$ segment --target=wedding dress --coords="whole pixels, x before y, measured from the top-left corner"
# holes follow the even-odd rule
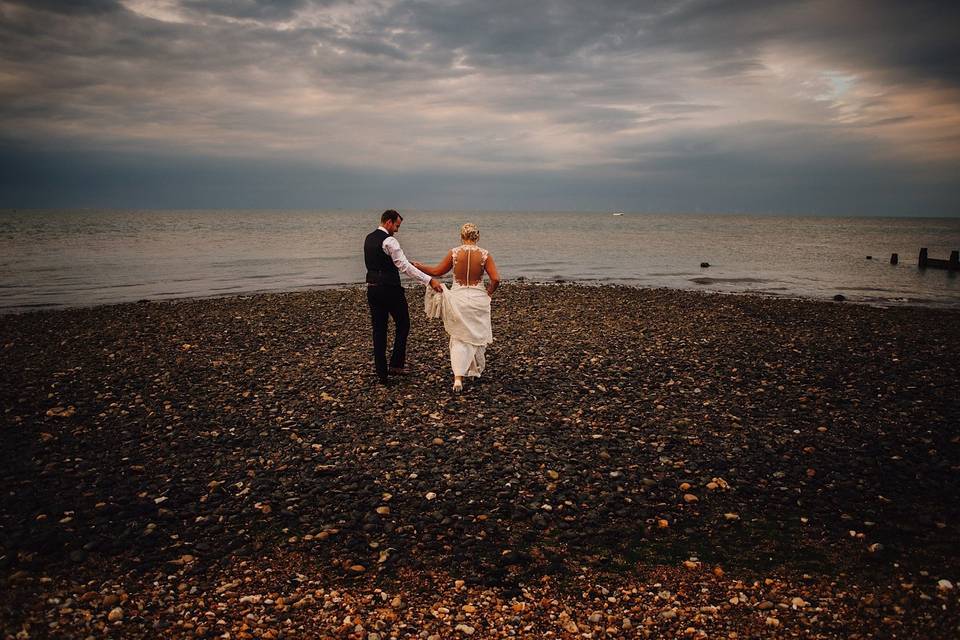
[[[491,312],[490,298],[482,282],[482,275],[488,254],[487,250],[471,245],[462,245],[452,250],[454,281],[450,290],[444,285],[443,293],[438,293],[426,286],[424,305],[427,317],[443,319],[445,329],[450,337],[450,358],[454,376],[480,377],[485,367],[485,348],[493,339],[490,316]],[[479,251],[481,276],[477,282],[470,284],[470,261],[468,252]],[[466,260],[466,278],[462,283],[456,276],[456,264],[461,259]]]

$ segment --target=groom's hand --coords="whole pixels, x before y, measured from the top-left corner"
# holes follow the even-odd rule
[[[443,293],[443,287],[441,283],[435,278],[431,278],[429,285],[432,289],[438,293]]]

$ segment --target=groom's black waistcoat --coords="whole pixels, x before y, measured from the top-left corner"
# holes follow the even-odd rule
[[[390,235],[381,229],[377,229],[366,236],[364,244],[364,255],[367,272],[365,281],[370,284],[393,286],[401,286],[399,271],[388,254],[382,249],[383,241]]]

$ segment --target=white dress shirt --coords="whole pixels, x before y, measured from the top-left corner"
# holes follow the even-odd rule
[[[426,284],[429,283],[432,277],[413,266],[407,259],[396,238],[391,235],[384,239],[382,244],[382,248],[385,253],[390,256],[394,264],[399,271]],[[378,228],[383,231],[389,233],[384,227],[380,226]]]

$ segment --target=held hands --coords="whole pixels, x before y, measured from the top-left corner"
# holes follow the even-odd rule
[[[444,289],[442,284],[435,278],[431,278],[429,285],[434,291],[438,293],[442,293]]]

